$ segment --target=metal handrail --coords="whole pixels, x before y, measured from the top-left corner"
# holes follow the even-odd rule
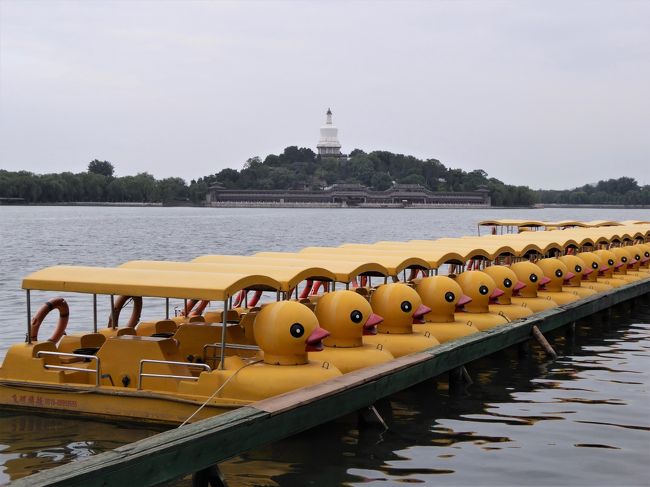
[[[208,360],[213,362],[213,366],[215,365],[218,357],[217,356],[216,351],[222,348],[222,345],[219,343],[213,343],[204,345],[203,350],[203,357],[205,362],[209,361]],[[231,349],[246,350],[259,351],[260,347],[256,345],[237,344],[231,343],[226,343],[225,346],[226,349]],[[210,356],[207,355],[207,349],[213,349],[214,353]]]
[[[200,377],[190,376],[185,376],[169,374],[147,374],[143,373],[143,367],[145,363],[153,363],[184,366],[204,369],[210,373],[212,369],[209,365],[196,363],[173,361],[155,360],[147,359],[140,360],[138,376],[137,390],[141,390],[142,384],[142,378],[147,377],[181,379],[198,380]]]
[[[81,354],[57,352],[40,351],[35,355],[39,358],[44,355],[63,357],[69,357],[86,359],[95,360],[96,365],[94,369],[56,365],[44,364],[45,369],[66,370],[90,373],[95,373],[96,377],[96,387],[100,387],[100,379],[101,375],[100,370],[100,358],[94,355]]]

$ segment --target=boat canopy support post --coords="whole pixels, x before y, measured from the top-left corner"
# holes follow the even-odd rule
[[[27,332],[26,341],[29,345],[30,344],[32,343],[31,336],[31,294],[29,289],[27,290],[26,291],[26,297],[27,319]]]
[[[227,316],[229,309],[229,301],[227,297],[223,301],[222,326],[221,349],[220,352],[220,363],[219,368],[223,370],[224,368],[226,341]]]
[[[98,329],[97,326],[98,328],[97,321],[98,323],[97,314],[97,294],[93,294],[93,333],[97,333]]]
[[[169,298],[166,298],[165,301],[165,319],[168,320],[169,320]]]
[[[114,295],[111,294],[110,298],[111,314],[111,327],[112,329],[116,329],[117,325],[116,320],[116,311],[115,306]]]

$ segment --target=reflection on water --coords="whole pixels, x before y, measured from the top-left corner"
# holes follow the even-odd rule
[[[230,486],[285,485],[385,485],[415,483],[442,485],[647,485],[650,478],[650,370],[650,303],[646,301],[632,308],[624,305],[581,321],[572,337],[559,330],[551,339],[561,358],[551,363],[536,346],[523,356],[513,348],[467,366],[475,382],[461,395],[449,395],[445,382],[428,382],[395,395],[379,407],[391,428],[385,432],[373,427],[359,428],[355,417],[346,417],[221,464]],[[9,345],[24,338],[24,297],[20,290],[20,280],[26,273],[44,266],[63,263],[114,265],[132,259],[186,260],[205,253],[246,253],[262,250],[290,250],[309,245],[337,245],[346,241],[362,242],[474,234],[476,220],[495,217],[647,219],[647,213],[594,210],[521,211],[415,210],[259,210],[76,208],[0,208],[0,233],[3,245],[3,277],[0,281],[0,316],[4,316],[0,341],[0,358]],[[0,483],[113,448],[155,434],[156,428],[0,411]],[[91,300],[71,299],[71,329],[89,329]],[[190,485],[187,478],[170,485]],[[382,224],[377,226],[376,216],[381,214]]]
[[[5,483],[11,480],[45,469],[116,448],[124,444],[136,441],[162,431],[162,427],[154,426],[148,428],[142,425],[135,426],[113,422],[91,421],[37,414],[27,414],[23,412],[0,409],[0,483]]]

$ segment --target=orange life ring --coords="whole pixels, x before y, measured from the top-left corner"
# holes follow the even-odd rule
[[[65,333],[65,330],[68,323],[69,315],[69,307],[64,298],[59,297],[48,300],[37,312],[31,321],[31,341],[38,341],[38,332],[42,323],[47,315],[54,309],[58,309],[59,313],[59,319],[54,332],[48,341],[57,343]]]
[[[187,306],[185,310],[185,316],[198,316],[202,315],[207,306],[208,306],[209,302],[208,300],[200,300],[192,299],[187,301]]]
[[[136,296],[128,296],[120,295],[115,299],[113,312],[109,318],[108,325],[109,328],[113,328],[113,316],[115,316],[115,320],[116,322],[114,328],[117,328],[117,324],[119,323],[119,317],[121,310],[125,307],[129,300],[133,300],[133,310],[129,319],[125,326],[127,328],[134,328],[140,320],[142,308],[142,297]]]

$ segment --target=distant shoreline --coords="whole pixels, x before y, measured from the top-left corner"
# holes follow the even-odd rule
[[[163,203],[157,202],[149,203],[127,202],[69,202],[47,203],[5,202],[0,201],[0,206],[67,206],[90,207],[153,207],[157,208],[166,207],[218,208],[284,208],[307,209],[314,208],[345,209],[448,209],[515,210],[555,208],[580,209],[650,209],[650,205],[598,205],[584,204],[580,205],[548,204],[537,204],[533,206],[484,206],[476,205],[430,204],[401,205],[397,204],[344,206],[336,204],[272,203],[274,204],[245,203],[210,205],[198,205],[187,202],[171,202]]]

